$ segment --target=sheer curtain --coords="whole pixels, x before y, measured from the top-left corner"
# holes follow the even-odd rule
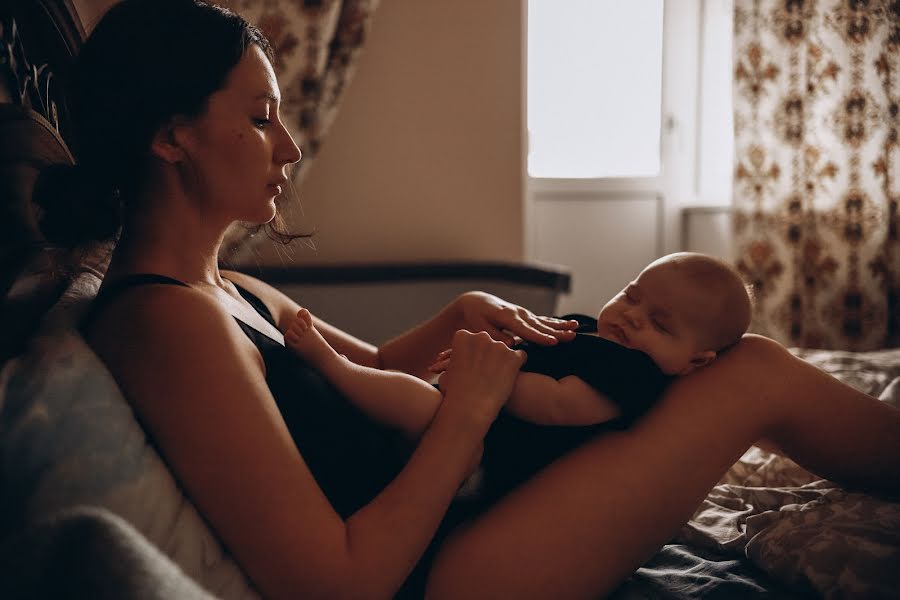
[[[900,345],[900,241],[898,235],[900,188],[900,3],[893,0],[854,1],[850,0],[735,0],[734,27],[734,105],[735,131],[734,224],[739,270],[755,288],[756,302],[753,330],[794,346],[863,350]]]
[[[292,182],[296,188],[312,163],[335,117],[345,88],[352,76],[379,0],[218,0],[219,4],[232,8],[260,28],[275,47],[276,58],[274,67],[279,80],[282,96],[281,115],[303,154],[303,159],[293,173]],[[246,228],[237,224],[227,234],[222,256],[230,262],[238,262],[251,251],[255,241],[266,236],[258,235],[252,238]]]

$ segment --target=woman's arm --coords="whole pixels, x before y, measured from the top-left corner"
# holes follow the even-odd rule
[[[576,376],[568,376],[558,380],[545,375],[534,373],[521,373],[517,376],[512,394],[505,407],[511,413],[526,421],[548,425],[588,425],[608,421],[618,416],[621,412],[610,399]]]
[[[526,309],[484,292],[467,292],[456,298],[429,320],[377,348],[319,319],[314,317],[315,326],[334,349],[357,364],[376,368],[400,370],[428,380],[431,375],[427,369],[439,352],[448,347],[455,331],[462,329],[477,332],[485,331],[495,340],[511,343],[513,339],[509,332],[526,340],[541,344],[554,344],[558,340],[567,341],[573,337],[577,322],[535,315]],[[254,277],[239,272],[222,270],[221,274],[247,288],[263,300],[274,316],[280,330],[284,331],[294,319],[301,307],[278,289]]]
[[[455,299],[430,320],[382,345],[378,350],[379,364],[382,368],[397,369],[426,379],[432,375],[428,369],[439,353],[448,347],[454,332],[460,328],[475,332],[486,332],[494,339],[510,345],[514,342],[514,335],[539,344],[552,345],[561,340],[567,341],[573,337],[577,322],[535,315],[526,309],[484,292],[467,292]]]
[[[186,492],[265,597],[388,597],[398,588],[426,547],[479,447],[481,439],[509,392],[522,358],[485,335],[460,334],[454,339],[455,363],[444,376],[447,386],[444,402],[403,471],[372,502],[344,521],[334,512],[294,444],[265,382],[259,353],[224,309],[196,290],[172,286],[144,287],[138,301],[125,295],[106,312],[96,327],[108,326],[104,339],[114,340],[98,350]]]

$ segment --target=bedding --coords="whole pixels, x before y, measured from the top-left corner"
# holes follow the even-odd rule
[[[652,598],[748,597],[763,594],[774,598],[805,596],[832,598],[897,598],[900,590],[900,503],[844,490],[830,482],[818,478],[788,459],[752,446],[710,492],[681,532],[619,590],[619,599]],[[900,408],[900,349],[859,353],[836,351],[792,349],[793,353],[860,390]]]
[[[125,520],[103,509],[95,507],[76,507],[35,522],[22,532],[0,543],[0,598],[46,599],[67,598],[165,600],[213,600],[213,596],[201,588]]]

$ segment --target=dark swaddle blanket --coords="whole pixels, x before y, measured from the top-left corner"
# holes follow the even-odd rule
[[[673,378],[662,373],[648,355],[586,333],[597,331],[596,319],[581,314],[569,314],[561,318],[577,320],[580,324],[574,341],[551,346],[541,346],[525,342],[513,347],[527,351],[528,359],[521,371],[539,373],[558,379],[570,375],[578,376],[618,405],[622,413],[620,417],[607,422],[585,426],[555,426],[530,423],[502,411],[487,435],[482,463],[483,483],[481,492],[488,503],[494,502],[558,458],[598,435],[626,428],[653,406]]]
[[[580,325],[574,340],[551,346],[545,346],[524,342],[513,347],[526,351],[528,358],[521,371],[546,375],[558,380],[571,375],[577,376],[613,401],[622,412],[616,423],[619,427],[626,427],[646,412],[656,401],[674,378],[663,373],[648,355],[640,351],[630,349],[611,341],[589,334],[597,331],[597,320],[581,314],[570,314],[561,318],[577,320]]]

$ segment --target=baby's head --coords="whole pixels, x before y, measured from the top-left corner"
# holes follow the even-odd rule
[[[629,284],[603,307],[598,316],[598,336],[648,354],[664,373],[682,375],[710,363],[721,351],[738,342],[749,326],[751,315],[751,301],[743,282],[735,270],[723,261],[698,253],[677,253],[660,258],[649,265]]]

